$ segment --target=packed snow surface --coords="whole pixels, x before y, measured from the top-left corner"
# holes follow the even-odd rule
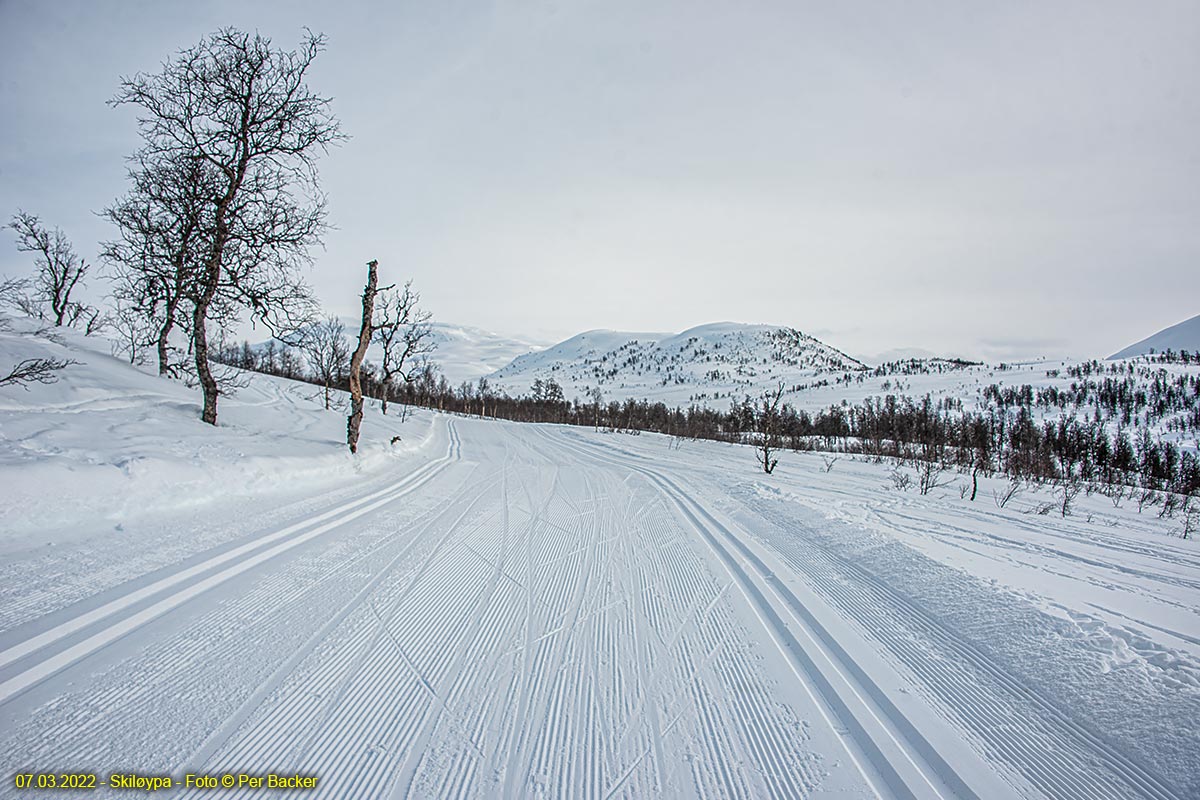
[[[4,773],[79,772],[150,775],[301,774],[318,778],[314,797],[926,797],[1183,798],[1200,796],[1195,720],[1200,719],[1200,551],[1165,522],[1093,495],[1066,519],[1027,513],[1046,499],[1031,491],[998,509],[987,480],[974,504],[949,485],[924,496],[889,488],[885,465],[785,452],[771,477],[756,471],[752,451],[741,446],[417,413],[403,422],[369,409],[361,458],[343,451],[344,411],[323,409],[315,389],[261,376],[222,403],[219,428],[201,425],[195,391],[124,365],[90,342],[0,332],[0,365],[35,352],[80,360],[54,386],[0,389],[0,474],[6,500],[0,540],[0,751]],[[234,787],[221,796],[254,796],[263,790]],[[26,796],[8,777],[0,796]],[[129,796],[103,784],[90,796]]]

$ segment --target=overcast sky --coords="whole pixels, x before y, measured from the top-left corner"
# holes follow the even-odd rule
[[[124,190],[125,157],[137,147],[133,109],[106,107],[122,75],[155,70],[163,58],[223,25],[257,30],[291,49],[306,25],[330,37],[309,84],[329,96],[350,140],[320,162],[334,230],[308,276],[326,308],[353,314],[369,258],[379,258],[385,281],[412,278],[437,319],[550,340],[592,328],[672,331],[717,320],[790,324],[859,356],[905,347],[995,359],[1047,355],[1101,356],[1200,311],[1200,2],[826,3],[690,2],[227,2],[0,0],[0,212],[7,219],[19,206],[61,226],[89,258],[110,232],[95,214]],[[17,275],[30,269],[7,230],[0,237],[0,274]]]

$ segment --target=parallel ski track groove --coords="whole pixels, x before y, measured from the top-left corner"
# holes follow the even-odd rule
[[[1051,746],[1064,725],[1102,756],[1099,763],[1149,797],[1170,798],[1177,794],[1143,769],[1009,675],[975,647],[954,634],[912,602],[890,589],[869,571],[814,544],[797,541],[779,551],[784,561],[810,577],[846,614],[883,641],[902,662],[920,673],[922,679],[938,690],[934,696],[960,698],[949,710],[962,718],[976,735],[1041,786],[1052,787],[1053,795],[1084,800],[1103,796],[1117,799],[1129,797],[1129,786],[1116,786],[1100,778],[1093,768]],[[891,633],[896,629],[895,621],[886,617],[889,610],[906,624],[1014,696],[1026,698],[1048,714],[1047,719],[1017,714],[1010,705],[978,689],[978,677],[953,668],[949,662],[931,658],[917,643]],[[868,596],[859,600],[826,564],[831,562],[859,579],[856,589]],[[998,731],[1018,725],[1025,733],[1019,738],[997,735]]]
[[[923,738],[910,725],[902,751],[916,768],[923,782],[915,788],[896,768],[880,748],[878,741],[897,740],[881,720],[873,722],[883,730],[867,731],[875,714],[848,677],[848,664],[841,663],[839,679],[848,680],[855,697],[845,698],[801,643],[767,597],[769,593],[781,596],[781,586],[767,578],[769,571],[751,552],[742,552],[749,566],[739,564],[726,544],[743,549],[736,537],[713,518],[685,492],[660,473],[600,446],[581,442],[572,442],[579,452],[641,474],[673,501],[682,515],[710,545],[771,632],[780,649],[799,675],[811,681],[839,719],[851,729],[853,741],[875,775],[862,772],[877,793],[882,791],[877,781],[882,780],[887,792],[901,797],[916,798],[940,793],[929,777],[930,773],[949,782],[961,797],[976,796]],[[889,702],[878,687],[859,686],[882,707],[891,725],[906,724],[907,720]],[[794,596],[791,603],[782,598],[793,613],[803,612]],[[796,618],[796,623],[810,629],[812,620]],[[923,755],[929,763],[922,769],[917,762]],[[848,750],[852,759],[863,769],[862,763]],[[908,737],[919,737],[915,745]],[[863,710],[853,711],[861,703]],[[833,661],[834,670],[840,666]]]
[[[281,555],[302,544],[418,489],[447,467],[457,453],[457,438],[449,425],[450,442],[447,454],[388,487],[348,502],[201,562],[69,619],[48,630],[0,651],[0,665],[21,664],[21,671],[0,683],[0,704],[5,703],[50,676],[110,645],[115,641],[194,598],[246,571]],[[28,663],[28,658],[115,616],[81,641]],[[158,595],[164,595],[147,607],[132,612],[133,607]],[[242,556],[246,558],[229,566],[223,565]]]
[[[1076,760],[1054,749],[1015,748],[999,733],[1013,726],[998,725],[998,719],[1012,716],[1012,709],[965,680],[950,695],[961,699],[953,709],[974,723],[971,731],[1008,759],[1015,768],[1052,796],[1088,800],[1100,796],[1123,798],[1135,795],[1160,800],[1183,800],[1165,781],[1132,761],[1033,690],[1011,678],[973,645],[952,634],[918,607],[885,586],[876,576],[844,559],[837,559],[840,566],[860,578],[862,588],[873,595],[873,603],[851,602],[844,587],[834,580],[822,580],[822,587],[842,601],[838,606],[901,655],[916,646],[888,633],[892,626],[878,616],[880,607],[900,608],[925,634],[1015,696],[1023,698],[1045,715],[1041,719],[1022,715],[1017,723],[1049,732],[1051,741],[1067,741],[1105,767],[1113,778],[1127,782],[1123,787],[1096,781],[1095,776],[1079,770]],[[599,456],[644,474],[669,493],[687,500],[701,516],[725,532],[725,539],[735,546],[745,559],[790,607],[823,632],[823,643],[838,653],[843,666],[861,682],[870,681],[787,588],[768,578],[770,571],[757,555],[667,477],[624,456],[589,442],[574,442]],[[920,658],[920,675],[938,686],[950,672],[950,667]],[[878,690],[870,693],[886,703],[884,709],[908,739],[918,734]],[[810,577],[815,569],[811,559],[783,559]],[[933,750],[925,741],[914,748],[927,754]],[[977,714],[977,710],[992,710],[992,719]]]

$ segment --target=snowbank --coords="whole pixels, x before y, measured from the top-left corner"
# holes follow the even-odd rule
[[[345,448],[345,410],[325,410],[318,387],[258,374],[245,374],[248,385],[220,399],[217,428],[200,422],[200,391],[155,374],[152,366],[136,367],[112,355],[112,343],[100,337],[84,337],[73,330],[41,330],[29,320],[14,320],[0,335],[0,372],[26,358],[54,358],[78,361],[60,372],[54,385],[0,386],[0,479],[5,501],[0,509],[0,549],[19,547],[33,535],[69,535],[75,529],[119,526],[129,520],[162,512],[204,508],[234,498],[310,493],[379,473],[429,443],[433,417],[428,414],[412,415],[402,424],[397,417],[381,417],[376,404],[369,404],[360,453],[355,457]]]

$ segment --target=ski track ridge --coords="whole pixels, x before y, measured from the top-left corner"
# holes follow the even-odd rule
[[[15,665],[20,671],[0,682],[0,704],[7,702],[51,675],[90,655],[188,601],[248,570],[273,559],[298,546],[413,492],[431,480],[461,455],[461,444],[451,424],[447,424],[449,439],[447,454],[426,464],[394,484],[288,526],[283,529],[219,554],[71,618],[50,629],[0,651],[0,667]],[[92,627],[98,629],[78,642],[36,659],[32,656]],[[141,610],[133,610],[141,603],[172,590]],[[223,565],[241,557],[246,557],[229,566]],[[119,618],[100,626],[111,617]]]
[[[1035,717],[1023,716],[1020,720],[1041,734],[1037,739],[1010,741],[1005,734],[1012,731],[1010,707],[965,678],[949,679],[953,665],[922,660],[917,675],[943,694],[973,732],[1050,796],[1088,800],[1099,797],[1144,797],[1159,800],[1183,800],[1181,795],[1162,779],[1132,761],[1045,698],[1015,680],[972,645],[953,634],[865,570],[842,560],[841,565],[859,577],[875,605],[899,609],[920,624],[921,630],[953,655],[1041,713]],[[576,448],[642,474],[672,498],[682,513],[705,538],[757,602],[789,651],[804,658],[802,648],[766,597],[774,595],[822,648],[830,653],[832,666],[843,674],[852,692],[880,711],[881,722],[898,733],[911,757],[924,762],[923,770],[963,797],[975,794],[873,682],[747,543],[748,537],[733,533],[669,477],[643,465],[639,456],[617,455],[603,445],[574,440]],[[915,645],[888,634],[890,628],[870,612],[871,603],[845,601],[838,606],[892,650],[903,651]],[[845,722],[853,704],[828,694],[834,686],[816,674],[823,694]],[[865,726],[859,726],[857,738],[867,738],[865,750],[875,769],[882,754]],[[896,792],[896,774],[886,767],[881,771],[889,788]],[[1102,766],[1109,775],[1101,778],[1079,764]],[[1066,743],[1074,752],[1058,752],[1054,742]],[[822,587],[837,591],[836,581],[827,581]],[[731,546],[745,562],[743,567],[726,545]],[[913,794],[924,797],[931,785]],[[902,795],[915,792],[903,786]]]

